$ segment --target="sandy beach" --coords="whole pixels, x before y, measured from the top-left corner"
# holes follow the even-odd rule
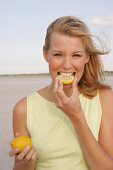
[[[1,136],[0,139],[0,170],[12,170],[13,164],[14,159],[9,157],[8,154],[11,148],[9,143],[12,138],[13,138],[12,125],[12,114],[13,108],[17,101],[29,94],[47,85],[51,82],[50,77],[46,75],[37,75],[39,76],[33,75],[25,75],[23,76],[0,76],[0,124],[1,122],[0,131]],[[106,82],[112,86],[113,89],[113,76],[107,76],[106,78]]]
[[[50,78],[47,76],[7,76],[3,77],[0,77],[0,120],[1,124],[0,133],[1,134],[0,141],[0,170],[12,170],[13,164],[13,158],[8,157],[8,153],[11,147],[10,148],[9,141],[13,138],[12,125],[12,114],[13,108],[17,101],[21,99],[27,95],[28,94],[32,93],[32,92],[49,84],[50,82]]]

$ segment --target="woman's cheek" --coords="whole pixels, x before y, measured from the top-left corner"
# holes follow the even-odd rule
[[[51,61],[49,63],[50,68],[54,70],[58,69],[61,64],[59,61],[54,59],[53,61],[51,58]]]
[[[75,62],[74,65],[75,66],[77,70],[80,70],[85,67],[83,66],[85,65],[83,61],[77,61],[79,62]]]

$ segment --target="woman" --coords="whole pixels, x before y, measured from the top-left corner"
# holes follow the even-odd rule
[[[33,169],[40,170],[59,170],[63,169],[68,170],[113,170],[113,116],[113,94],[110,87],[101,83],[103,72],[100,56],[108,53],[99,49],[95,46],[90,33],[85,23],[77,18],[69,16],[65,16],[57,19],[48,27],[43,50],[45,60],[48,62],[50,75],[52,79],[52,83],[48,86],[31,94],[17,103],[14,109],[13,118],[14,137],[16,133],[17,133],[31,137],[33,142],[34,148],[30,151],[28,146],[22,153],[18,154],[18,150],[10,150],[10,156],[16,155],[16,160],[14,166],[14,170],[35,170]],[[68,80],[70,76],[74,79],[69,85],[62,82],[62,78]]]

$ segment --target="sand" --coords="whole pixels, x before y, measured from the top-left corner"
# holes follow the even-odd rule
[[[0,130],[0,170],[12,170],[13,164],[13,158],[9,157],[9,155],[8,154],[11,148],[9,144],[9,141],[13,138],[12,125],[12,116],[13,108],[17,101],[21,99],[32,92],[37,90],[49,84],[50,80],[50,78],[46,76],[41,76],[43,77],[37,76],[22,76],[17,77],[13,76],[14,77],[0,77],[0,125],[1,123]]]
[[[14,158],[9,157],[9,155],[8,154],[11,148],[9,142],[13,137],[12,126],[12,116],[13,108],[17,101],[21,99],[32,92],[37,90],[40,88],[44,87],[50,83],[51,82],[50,77],[46,76],[47,75],[39,76],[33,76],[30,75],[26,76],[0,76],[0,125],[1,123],[0,130],[0,170],[12,170],[13,168],[13,164]],[[113,78],[112,76],[108,76],[106,79],[106,80],[113,88]]]

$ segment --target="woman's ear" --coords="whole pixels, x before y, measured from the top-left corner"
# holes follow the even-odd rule
[[[46,61],[47,63],[48,61],[48,52],[45,50],[43,50],[43,54],[44,58]]]

